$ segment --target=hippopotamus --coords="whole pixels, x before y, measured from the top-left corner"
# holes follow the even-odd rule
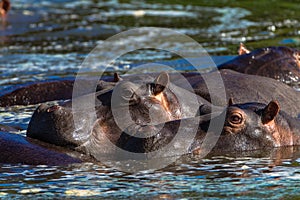
[[[68,99],[72,97],[72,92],[73,84],[74,82],[70,80],[63,80],[61,81],[56,81],[36,83],[15,89],[15,90],[0,97],[0,106],[2,107],[6,107],[16,105],[28,105],[40,103],[44,102],[49,101],[64,99]]]
[[[58,81],[48,81],[33,83],[23,86],[17,88],[11,92],[5,94],[0,97],[0,106],[5,107],[17,105],[30,105],[35,104],[57,100],[67,100],[72,98],[74,82],[74,80],[62,80]],[[97,83],[96,91],[106,90],[114,87],[115,85],[120,79],[119,75],[116,72],[113,77],[114,78],[105,77]],[[77,83],[82,85],[82,87],[91,88],[91,84],[92,80],[81,79],[83,80],[77,80]],[[88,91],[81,93],[81,95],[88,94],[89,90]]]
[[[185,153],[201,154],[210,145],[203,143],[205,137],[208,133],[216,142],[211,150],[211,153],[217,153],[251,151],[259,149],[273,148],[277,147],[286,146],[300,145],[300,119],[289,115],[280,109],[278,102],[273,100],[266,104],[255,102],[236,104],[230,100],[227,106],[221,114],[213,117],[208,117],[202,116],[198,128],[196,135],[192,141],[188,141],[190,145],[186,146]],[[136,153],[145,153],[154,152],[170,143],[174,138],[177,133],[178,127],[183,123],[188,125],[194,122],[195,118],[187,118],[168,122],[163,125],[153,125],[141,126],[135,130],[134,136],[123,132],[118,141],[117,145],[124,150]],[[208,132],[209,123],[223,123],[221,132],[218,134],[213,128]],[[182,145],[175,144],[169,148],[178,149],[182,152]],[[186,134],[190,133],[189,126],[185,126]],[[182,137],[180,142],[185,143],[185,137]],[[170,153],[169,151],[166,156]]]
[[[272,78],[280,81],[292,86],[299,86],[300,82],[300,51],[296,49],[291,48],[282,46],[276,47],[275,46],[257,49],[253,51],[249,51],[242,43],[239,50],[239,56],[229,61],[218,66],[218,69],[230,69],[241,73],[254,75],[258,75]]]
[[[221,150],[221,147],[231,145],[231,151],[241,151],[259,149],[270,147],[276,147],[300,145],[300,119],[289,115],[285,112],[280,110],[280,106],[277,101],[271,100],[268,104],[256,103],[252,103],[236,104],[230,103],[226,111],[226,118],[221,136],[216,145],[215,149]]]
[[[300,112],[300,105],[298,101],[300,98],[300,92],[289,86],[283,83],[270,78],[256,75],[252,75],[244,74],[227,69],[223,69],[221,70],[212,72],[199,75],[190,76],[188,80],[192,86],[193,89],[196,94],[211,102],[212,97],[215,100],[213,104],[216,106],[226,106],[229,98],[232,97],[237,103],[250,102],[254,102],[267,103],[271,100],[276,99],[280,104],[282,110],[295,117],[299,116]],[[220,72],[222,79],[215,79]],[[179,80],[174,84],[181,85],[181,80]],[[225,86],[226,98],[224,98],[223,91]]]
[[[130,110],[129,115],[122,116],[124,119],[130,119],[128,125],[126,120],[122,123],[129,127],[154,125],[162,122],[176,120],[201,114],[208,114],[210,109],[203,109],[207,107],[194,108],[194,106],[180,105],[176,96],[166,87],[170,76],[170,79],[174,80],[174,87],[183,92],[183,96],[188,96],[195,92],[198,96],[195,98],[200,102],[206,102],[202,105],[210,105],[211,99],[217,99],[217,102],[212,102],[217,106],[225,106],[227,101],[228,97],[233,97],[237,103],[253,101],[266,103],[273,99],[277,99],[283,110],[293,117],[299,116],[299,105],[297,102],[300,93],[281,83],[266,77],[239,73],[219,66],[219,72],[216,71],[200,75],[196,73],[183,73],[184,78],[191,84],[192,88],[186,88],[183,83],[184,79],[178,78],[172,74],[158,76],[155,81],[138,87],[127,81],[136,79],[138,75],[124,77],[125,81],[118,85],[118,81],[106,82],[101,82],[95,94],[83,94],[74,99],[84,99],[87,95],[97,96],[96,104],[97,118],[92,120],[92,124],[85,124],[86,117],[86,113],[81,111],[76,112],[76,115],[82,116],[82,125],[80,128],[81,134],[75,133],[79,130],[74,126],[72,108],[71,110],[72,101],[58,105],[50,106],[43,104],[35,111],[29,125],[27,136],[61,146],[66,146],[92,155],[98,152],[96,147],[106,146],[103,136],[108,137],[110,142],[114,144],[118,141],[121,133],[125,127],[119,128],[114,119],[111,103],[113,91],[117,91],[121,100],[114,103],[121,111],[124,104]],[[40,102],[59,99],[70,99],[72,95],[70,91],[72,91],[74,82],[70,81],[65,82],[49,83],[41,84],[40,87],[33,85],[15,91],[0,98],[1,106],[7,106],[24,103],[25,105]],[[221,73],[224,82],[213,79],[215,73]],[[223,97],[221,85],[225,84],[227,98]],[[62,89],[60,93],[56,91],[62,84]],[[40,94],[35,96],[36,88]],[[244,56],[250,53],[244,50]],[[25,97],[28,92],[31,99]],[[240,68],[233,68],[235,70],[239,72]],[[257,59],[259,60],[265,57],[261,56]],[[248,71],[240,71],[242,72],[249,73]],[[259,66],[264,66],[261,62]],[[209,79],[209,85],[206,84]],[[16,101],[20,96],[20,100]]]
[[[99,106],[96,108],[97,112],[97,119],[93,120],[92,128],[83,125],[80,129],[85,130],[80,138],[74,135],[75,129],[72,118],[73,116],[70,104],[50,106],[43,104],[37,108],[33,115],[28,127],[27,136],[60,146],[67,146],[78,151],[93,155],[98,155],[98,152],[105,150],[108,152],[112,151],[107,143],[106,136],[112,144],[116,144],[119,139],[121,132],[128,127],[133,126],[133,131],[140,125],[158,124],[162,122],[170,121],[183,118],[192,117],[209,113],[211,109],[203,109],[208,106],[201,106],[197,114],[191,115],[184,115],[182,111],[182,107],[188,107],[180,105],[175,94],[166,87],[163,87],[162,94],[168,94],[164,104],[157,96],[148,102],[149,105],[154,105],[154,121],[150,120],[148,108],[144,109],[140,112],[141,108],[145,107],[145,100],[136,105],[130,104],[131,111],[131,116],[122,115],[120,120],[133,119],[131,123],[125,123],[127,127],[120,128],[118,123],[116,124],[111,105],[112,93],[117,90],[122,100],[124,95],[127,96],[127,101],[134,101],[139,98],[133,96],[132,90],[136,84],[126,81],[121,83],[118,87],[103,93],[98,93]],[[257,102],[266,103],[273,99],[277,99],[284,111],[294,117],[299,116],[300,108],[297,100],[299,97],[300,93],[285,84],[272,79],[260,76],[243,74],[230,70],[225,69],[201,75],[197,74],[183,74],[192,86],[190,90],[207,100],[207,103],[200,105],[208,105],[212,94],[218,101],[214,103],[218,106],[227,106],[227,98],[223,96],[220,85],[224,84],[227,97],[233,97],[237,103],[248,102]],[[169,81],[169,75],[166,73],[161,73],[156,79],[153,84],[147,84],[140,88],[139,97],[149,96],[149,91],[153,91],[153,89],[144,89],[148,87],[154,87],[159,81],[163,85],[167,85]],[[174,84],[178,86],[183,84],[181,83],[182,79],[174,79],[174,75],[170,73],[170,79],[173,79]],[[220,73],[223,80],[217,80],[214,78],[216,73]],[[84,121],[86,113],[78,113]],[[172,105],[171,114],[169,109],[165,105]],[[210,90],[206,87],[209,83]],[[186,110],[191,113],[191,108]],[[122,101],[116,103],[121,105]],[[117,109],[122,109],[119,105]],[[100,148],[101,146],[106,148]],[[189,94],[183,95],[188,96]]]
[[[77,152],[74,152],[67,149],[60,149],[50,144],[44,143],[38,140],[30,139],[32,138],[27,138],[18,134],[14,134],[1,131],[0,134],[0,152],[1,150],[0,159],[0,163],[18,164],[35,165],[67,165],[76,163],[80,163],[84,161],[92,161],[92,159],[85,157]]]
[[[107,136],[112,143],[116,143],[123,129],[131,125],[137,125],[158,124],[167,121],[179,119],[186,116],[185,112],[191,117],[196,116],[198,112],[209,112],[206,106],[202,106],[203,110],[198,108],[196,103],[193,107],[192,105],[198,98],[193,99],[184,106],[178,101],[177,97],[168,86],[169,82],[169,75],[163,72],[157,76],[153,82],[139,84],[128,81],[121,81],[112,89],[96,93],[97,97],[95,107],[97,117],[90,122],[92,123],[87,123],[87,113],[84,109],[72,114],[72,102],[68,102],[64,104],[50,106],[42,103],[35,111],[29,123],[27,131],[27,136],[60,146],[64,146],[81,151],[88,152],[95,146],[104,146],[102,138]],[[79,116],[82,120],[80,129],[76,128],[73,121],[74,115]],[[73,102],[82,99],[84,105],[84,99],[88,96],[84,95],[73,100]],[[120,121],[123,125],[120,128]],[[96,94],[87,94],[91,96]],[[78,137],[78,131],[81,131],[79,135]],[[185,92],[184,90],[179,92]]]

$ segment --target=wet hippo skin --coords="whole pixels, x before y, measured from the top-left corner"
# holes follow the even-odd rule
[[[276,101],[271,101],[268,105],[259,103],[232,104],[232,101],[224,112],[218,116],[211,118],[205,118],[202,116],[196,136],[186,151],[187,152],[198,154],[206,149],[202,145],[208,130],[208,125],[213,121],[219,124],[224,123],[221,134],[214,133],[214,128],[210,130],[209,134],[217,141],[215,146],[213,147],[212,152],[219,152],[221,153],[234,151],[232,152],[250,151],[258,149],[271,148],[283,146],[287,146],[300,145],[300,119],[292,117],[280,110],[279,105]],[[118,146],[125,150],[138,153],[153,152],[163,147],[174,139],[178,128],[182,122],[187,121],[186,125],[195,120],[193,118],[167,122],[161,130],[161,125],[139,127],[134,134],[140,137],[136,137],[123,132],[118,142]],[[147,135],[155,133],[154,136],[146,137]],[[188,130],[185,134],[189,134]],[[185,142],[183,137],[183,142]]]
[[[263,102],[266,103],[273,99],[277,99],[280,104],[282,109],[292,116],[299,116],[299,105],[297,101],[299,98],[299,93],[288,87],[285,87],[280,83],[267,78],[256,76],[247,75],[231,71],[223,68],[220,72],[224,81],[227,97],[227,98],[221,97],[220,87],[218,87],[224,83],[216,81],[209,84],[212,89],[212,92],[208,92],[206,83],[201,78],[202,75],[208,77],[217,72],[213,72],[201,75],[190,74],[185,74],[185,76],[192,85],[193,89],[200,97],[204,97],[207,101],[211,101],[211,95],[216,96],[217,102],[213,103],[217,105],[224,106],[229,96],[234,98],[237,103],[253,101]],[[37,127],[36,131],[29,131],[29,136],[62,146],[66,145],[72,148],[83,147],[82,149],[87,152],[92,149],[94,145],[98,146],[101,142],[101,138],[103,134],[113,135],[110,139],[114,144],[118,139],[120,134],[110,134],[114,132],[120,133],[120,130],[115,125],[107,120],[107,117],[111,117],[111,113],[103,117],[103,113],[110,113],[109,105],[100,104],[98,115],[99,119],[95,122],[93,130],[86,135],[83,140],[77,140],[73,138],[72,133],[74,129],[73,124],[68,122],[72,121],[72,115],[70,115],[70,107],[66,105],[62,106],[48,106],[43,105],[37,109],[37,113],[40,114],[35,123],[30,127]],[[163,114],[161,118],[156,118],[157,122],[177,119],[173,116],[181,117],[174,112],[173,114],[168,116]],[[138,108],[136,112],[130,116],[137,122],[141,118],[137,113],[144,114],[144,110],[138,111]],[[157,104],[157,111],[166,109],[165,108],[164,104]],[[100,100],[102,103],[110,100],[109,94],[104,100]],[[177,80],[176,86],[182,87],[181,80]],[[115,87],[115,84],[106,83],[111,88]],[[100,86],[100,90],[106,87],[104,83],[104,87]],[[21,99],[21,100],[27,104],[27,100]],[[147,116],[141,117],[146,121]],[[135,111],[134,106],[130,107]],[[68,85],[64,88],[70,88]],[[92,135],[92,140],[90,139],[90,135]],[[22,91],[26,93],[26,89]],[[34,99],[30,101],[34,103]],[[130,78],[135,78],[135,75]],[[174,105],[172,103],[168,105]],[[82,116],[84,120],[84,114]],[[22,92],[20,93],[22,97]],[[157,114],[156,116],[161,116]],[[34,132],[31,136],[30,134]]]
[[[210,102],[212,98],[216,100],[212,103],[217,106],[226,106],[229,98],[233,98],[236,103],[253,102],[267,103],[275,98],[279,103],[282,110],[295,117],[299,116],[300,112],[300,106],[299,102],[300,96],[300,92],[285,84],[270,78],[254,75],[249,75],[240,73],[226,69],[222,70],[195,76],[189,77],[188,79],[194,89],[195,93]],[[222,80],[215,78],[218,73],[222,76]],[[225,86],[226,94],[227,98],[224,98],[223,91]],[[180,85],[180,79],[177,84]],[[209,91],[207,85],[209,85],[210,89]],[[206,82],[203,80],[208,80]]]
[[[27,130],[27,136],[60,146],[66,146],[73,149],[80,146],[86,148],[94,139],[99,140],[100,137],[107,136],[114,144],[122,131],[115,120],[117,116],[113,114],[113,108],[117,114],[121,112],[119,122],[124,123],[127,127],[131,124],[157,124],[162,122],[182,118],[181,110],[176,97],[165,85],[168,85],[169,77],[167,73],[162,73],[155,79],[153,83],[143,84],[138,86],[134,83],[126,81],[122,82],[112,90],[108,90],[104,92],[97,93],[97,97],[95,107],[97,119],[93,119],[92,124],[86,123],[87,115],[85,108],[75,111],[75,115],[82,120],[80,130],[80,137],[74,136],[75,132],[75,127],[73,121],[73,115],[70,102],[63,105],[48,106],[43,104],[37,108],[32,117]],[[73,101],[82,101],[83,106],[87,95],[73,99]],[[111,100],[114,93],[116,95],[112,103]],[[128,114],[125,110],[129,109]],[[112,108],[111,104],[115,105]],[[197,110],[195,109],[195,115]]]
[[[0,105],[1,107],[5,107],[15,105],[27,105],[41,103],[43,102],[64,99],[70,99],[72,96],[73,81],[65,80],[63,81],[56,81],[40,83],[37,83],[20,88],[12,92],[7,94],[0,97]]]
[[[217,143],[215,148],[220,148],[230,144],[232,151],[258,149],[268,147],[276,147],[300,145],[300,119],[298,118],[292,117],[283,111],[280,111],[280,106],[277,101],[272,101],[267,104],[255,103],[233,104],[228,106],[226,114],[226,118],[221,136]]]
[[[101,103],[97,109],[98,118],[93,125],[93,129],[85,128],[81,128],[87,130],[84,134],[83,139],[75,140],[73,135],[74,129],[74,124],[72,124],[72,114],[69,106],[48,106],[42,105],[37,109],[32,118],[29,125],[27,135],[31,137],[39,139],[43,141],[62,146],[67,146],[72,148],[89,154],[93,154],[98,151],[95,147],[106,146],[104,137],[109,136],[111,142],[115,144],[119,137],[122,130],[115,124],[111,111],[110,105],[111,95],[111,91],[100,94],[98,98]],[[233,97],[237,103],[258,101],[267,103],[273,99],[277,99],[282,109],[292,116],[298,116],[299,106],[297,100],[299,96],[299,92],[284,84],[272,79],[259,76],[242,74],[231,70],[221,70],[220,72],[224,82],[227,97]],[[194,74],[191,76],[186,76],[188,81],[190,82],[195,92],[210,101],[210,95],[215,95],[219,106],[227,106],[227,99],[222,95],[222,91],[218,91],[223,82],[218,82],[214,77],[214,72],[201,75]],[[137,112],[129,117],[137,121],[141,118],[147,121],[147,116],[143,116],[144,111],[139,113],[139,108],[145,105],[137,104],[130,107]],[[214,93],[209,94],[207,87],[202,76],[207,76],[205,80],[210,80],[210,88]],[[156,122],[173,120],[168,117],[163,119],[156,118]],[[155,103],[157,101],[152,101],[160,111],[160,105]],[[79,113],[84,120],[86,113]],[[182,85],[179,80],[174,84]],[[202,114],[210,113],[209,109]],[[132,95],[129,90],[129,94],[123,90],[130,96]],[[285,98],[288,96],[293,98]],[[157,116],[161,116],[158,112]],[[108,150],[110,148],[102,148]],[[177,113],[176,108],[174,113]],[[179,114],[177,117],[180,118]]]
[[[239,50],[240,55],[233,59],[229,61],[218,66],[219,69],[230,69],[242,73],[247,74],[258,75],[272,78],[285,83],[289,85],[296,86],[300,84],[300,51],[296,49],[281,46],[277,47],[272,47],[262,48],[251,51],[245,48],[245,47],[242,43]]]
[[[79,158],[73,157],[66,154],[70,150],[66,150],[63,152],[61,152],[51,149],[51,145],[50,147],[49,144],[43,144],[39,141],[30,139],[17,134],[8,133],[4,132],[0,132],[0,152],[1,150],[0,159],[0,163],[9,163],[33,165],[66,165],[76,163],[80,163],[83,161]]]
[[[3,95],[0,98],[0,107],[6,107],[16,105],[29,105],[41,103],[50,101],[59,100],[67,100],[72,98],[73,92],[74,80],[62,80],[60,81],[51,81],[35,83],[25,86],[18,88],[11,92]],[[90,93],[90,91],[98,91],[108,89],[113,87],[118,78],[119,77],[110,78],[112,77],[107,77],[104,79],[108,81],[102,80],[98,81],[96,88],[92,89],[92,80],[77,80],[77,84],[81,84],[84,88],[90,88],[90,89],[80,94],[83,95]]]

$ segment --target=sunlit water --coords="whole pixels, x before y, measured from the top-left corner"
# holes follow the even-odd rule
[[[31,82],[75,77],[80,65],[95,46],[103,44],[104,40],[113,35],[130,28],[147,26],[164,27],[186,34],[199,42],[218,64],[235,56],[239,42],[244,42],[251,49],[273,45],[300,46],[299,3],[285,2],[269,3],[269,1],[260,1],[256,3],[216,3],[189,1],[181,4],[132,1],[62,1],[12,0],[12,9],[8,16],[7,22],[2,24],[0,32],[0,94],[6,93],[17,87]],[[276,199],[299,198],[300,158],[298,149],[290,149],[256,155],[234,155],[213,156],[205,159],[185,157],[163,170],[139,172],[135,174],[128,174],[109,167],[89,163],[65,167],[34,166],[12,165],[4,164],[0,166],[0,198],[34,198],[38,197],[59,198],[79,196],[91,197],[153,199],[192,198],[261,198]],[[125,54],[115,62],[111,69],[122,73],[129,69],[137,67],[139,63],[158,62],[172,67],[177,70],[191,70],[190,66],[179,57],[169,52],[146,49]],[[0,109],[0,123],[21,128],[19,134],[25,135],[28,123],[36,105],[31,106],[17,106]],[[178,42],[176,47],[194,51]],[[140,36],[139,41],[148,41],[148,37]],[[124,43],[132,43],[129,37]],[[198,64],[203,68],[212,67],[204,65]]]

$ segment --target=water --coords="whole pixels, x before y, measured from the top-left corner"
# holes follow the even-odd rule
[[[164,169],[155,171],[144,171],[133,174],[129,174],[112,169],[108,167],[88,163],[84,164],[65,167],[33,166],[11,165],[2,165],[0,179],[0,197],[22,198],[41,197],[53,198],[82,197],[88,198],[97,197],[119,199],[131,198],[140,199],[169,199],[202,198],[246,198],[257,199],[261,198],[276,199],[299,198],[299,184],[300,172],[298,167],[300,164],[299,151],[294,149],[286,149],[267,155],[245,156],[235,157],[231,155],[218,156],[214,156],[201,160],[196,158],[186,157],[171,165]]]
[[[35,81],[54,80],[66,78],[74,78],[80,65],[96,45],[101,45],[106,38],[130,28],[149,26],[169,28],[188,35],[202,45],[218,64],[233,57],[240,42],[244,42],[251,49],[274,45],[282,45],[300,48],[300,28],[299,1],[252,1],[248,2],[198,1],[175,2],[167,1],[160,3],[149,1],[89,1],[64,0],[60,1],[12,0],[12,9],[8,16],[7,22],[2,24],[0,32],[0,88],[1,94],[11,91],[15,88]],[[64,198],[81,196],[85,197],[154,199],[217,198],[271,198],[276,199],[299,198],[300,150],[295,149],[278,149],[268,153],[251,155],[234,155],[212,156],[203,160],[196,157],[185,157],[164,169],[127,174],[107,166],[88,163],[65,167],[10,165],[6,164],[0,165],[0,198]],[[112,69],[122,73],[137,66],[141,63],[158,62],[171,66],[177,70],[189,70],[189,66],[179,57],[169,52],[150,49],[142,49],[122,56],[113,64]],[[17,106],[0,109],[0,119],[2,124],[17,126],[23,130],[17,133],[25,135],[30,117],[36,106]],[[178,42],[176,48],[186,49],[191,52],[196,51]],[[137,40],[144,42],[150,38],[141,35]],[[130,37],[124,43],[131,43]],[[114,53],[113,49],[107,53]],[[211,67],[203,65],[202,68]]]

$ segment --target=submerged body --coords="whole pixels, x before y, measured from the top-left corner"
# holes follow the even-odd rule
[[[67,149],[58,149],[58,148],[42,142],[21,136],[21,135],[3,132],[0,132],[0,152],[1,150],[0,159],[0,163],[8,163],[32,165],[66,165],[76,163],[81,163],[83,160],[77,152],[72,152]]]
[[[187,147],[183,152],[196,154],[201,154],[209,149],[210,153],[240,152],[274,148],[284,146],[300,145],[300,119],[292,117],[280,110],[278,103],[272,100],[268,105],[259,103],[232,104],[232,101],[229,105],[222,113],[215,116],[209,114],[198,117],[184,119],[166,122],[165,124],[131,126],[126,131],[130,130],[136,136],[128,135],[125,131],[118,139],[116,143],[119,147],[127,151],[138,153],[146,153],[158,150],[170,143],[176,135],[179,127],[183,124],[186,125],[180,128],[186,129],[186,134],[190,134],[190,125],[197,122],[197,118],[201,118],[196,135],[192,141],[186,141],[187,136],[183,135],[179,141],[182,145],[177,145],[173,148],[169,148],[173,152],[163,152],[162,156],[169,156],[178,153],[182,153],[183,146]],[[81,151],[85,151],[88,157],[82,155],[69,149],[60,149],[52,145],[18,135],[1,132],[0,137],[1,151],[0,162],[5,163],[20,163],[34,165],[42,164],[51,165],[63,165],[75,163],[79,163],[83,161],[90,161],[94,159],[101,160],[97,156],[105,154],[107,155],[116,156],[113,148],[106,144],[100,137],[99,132],[103,127],[94,126],[95,129],[93,134],[97,134],[97,138],[95,137],[87,143],[81,146]],[[224,124],[219,134],[215,128],[208,129],[210,123]],[[214,147],[204,143],[207,133],[215,142]]]

